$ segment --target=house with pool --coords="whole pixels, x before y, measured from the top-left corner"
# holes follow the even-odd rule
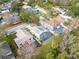
[[[43,41],[47,40],[51,37],[52,37],[53,34],[49,31],[43,27],[41,26],[28,26],[27,28],[29,29],[31,33],[39,39],[39,41]]]
[[[57,32],[58,33],[62,33],[66,31],[66,29],[60,24],[64,24],[62,23],[65,22],[64,18],[63,18],[59,16],[58,17],[52,20],[46,21],[47,22],[43,21],[40,22],[42,26],[46,28],[52,33]]]
[[[15,44],[16,42],[17,50],[19,50],[22,55],[26,55],[30,54],[34,52],[37,45],[36,46],[36,41],[34,40],[32,35],[27,31],[24,29],[20,29],[16,30],[16,38],[14,40]]]

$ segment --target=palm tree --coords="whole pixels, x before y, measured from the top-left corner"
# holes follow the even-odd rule
[[[78,58],[79,56],[79,51],[78,53],[79,49],[79,42],[77,36],[72,35],[74,34],[66,33],[68,34],[64,34],[62,42],[61,41],[60,48],[61,52],[66,51],[68,55],[67,56],[67,57],[72,59],[73,58]]]

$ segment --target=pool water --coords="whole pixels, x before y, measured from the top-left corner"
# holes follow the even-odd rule
[[[57,24],[54,28],[55,31],[59,33],[61,33],[65,32],[65,29],[59,24]]]
[[[44,41],[49,39],[52,35],[53,34],[49,32],[45,32],[41,34],[40,37],[43,41],[44,39]]]
[[[55,29],[56,32],[61,33],[65,32],[66,31],[62,28],[58,29]]]

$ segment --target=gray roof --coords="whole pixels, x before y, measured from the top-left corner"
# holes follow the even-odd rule
[[[15,56],[13,55],[11,50],[7,42],[4,42],[0,43],[0,57],[6,57],[1,59],[5,59],[6,58],[7,59],[9,57],[11,59],[12,58],[16,58],[12,56]]]

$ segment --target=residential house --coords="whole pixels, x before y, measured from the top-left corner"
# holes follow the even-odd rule
[[[24,5],[23,4],[22,8],[29,10],[33,8],[30,6]]]
[[[60,17],[64,18],[65,21],[69,22],[73,20],[71,16],[68,16],[60,14]]]
[[[58,2],[66,4],[70,1],[68,0],[52,0],[53,2],[60,3]]]
[[[5,21],[7,25],[16,24],[20,22],[20,17],[15,13],[11,14],[13,13],[4,13],[3,16],[4,23]]]
[[[8,8],[7,10],[4,10],[0,12],[3,14],[9,12]]]
[[[63,18],[59,16],[58,17],[52,20],[46,21],[47,22],[42,21],[40,22],[42,26],[43,26],[48,29],[48,30],[54,34],[53,30],[54,31],[60,33],[66,32],[65,31],[65,30],[63,26],[60,24],[63,23],[65,21],[64,18]]]
[[[25,30],[18,29],[17,31],[16,29],[16,36],[17,36],[14,40],[18,48],[21,48],[26,42],[26,46],[28,44],[32,46],[35,46],[35,40],[34,40],[32,35],[28,32]]]
[[[0,45],[0,59],[16,59],[9,46],[7,42],[1,42]]]
[[[66,8],[57,6],[56,7],[52,7],[53,9],[61,13],[61,14],[65,14],[66,12],[67,11],[68,11]]]
[[[30,57],[27,55],[33,55],[31,54],[35,51],[36,47],[36,42],[31,34],[25,30],[18,29],[16,32],[17,32],[16,35],[17,36],[14,40],[18,48],[19,52],[17,52],[21,54],[21,56],[28,56],[25,58],[30,58],[31,56]]]
[[[31,33],[39,39],[39,40],[44,41],[48,39],[52,36],[52,32],[51,34],[48,30],[41,26],[30,26],[30,24],[27,28],[29,29]]]
[[[2,8],[9,9],[11,8],[11,3],[9,1],[8,3],[4,3],[2,6]]]
[[[1,5],[0,6],[0,14],[3,14],[7,12],[10,12],[11,7],[11,3],[5,3]]]
[[[31,0],[24,0],[25,2],[29,2]]]
[[[33,8],[31,6],[23,5],[22,8],[28,10],[29,12],[33,12]]]

